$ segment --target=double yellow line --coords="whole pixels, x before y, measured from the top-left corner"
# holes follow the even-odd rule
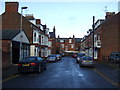
[[[106,80],[111,83],[111,84],[120,88],[120,84],[119,84],[111,79],[101,72],[96,69],[93,70],[96,72]]]
[[[0,83],[3,83],[7,81],[20,76],[21,75],[15,75],[10,77],[9,77],[3,80],[0,80]]]

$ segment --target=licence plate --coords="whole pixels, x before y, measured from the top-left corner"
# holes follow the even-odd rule
[[[91,61],[87,61],[85,62],[89,62]]]
[[[24,64],[21,66],[29,66],[29,64]]]

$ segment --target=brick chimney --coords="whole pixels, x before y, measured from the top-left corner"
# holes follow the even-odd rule
[[[41,19],[36,19],[36,25],[40,25],[41,23]]]
[[[115,15],[115,12],[106,12],[106,16],[105,17],[106,19],[110,19],[111,17]]]
[[[5,12],[18,12],[18,8],[19,4],[18,2],[5,2]]]
[[[55,27],[54,25],[53,31],[55,34],[56,30]]]

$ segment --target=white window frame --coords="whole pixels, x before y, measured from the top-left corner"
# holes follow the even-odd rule
[[[69,39],[69,43],[72,43],[72,39]]]

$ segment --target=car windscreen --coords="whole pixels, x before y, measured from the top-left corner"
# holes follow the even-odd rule
[[[36,57],[28,57],[30,58],[26,58],[22,60],[20,61],[22,62],[32,62],[36,60]]]

